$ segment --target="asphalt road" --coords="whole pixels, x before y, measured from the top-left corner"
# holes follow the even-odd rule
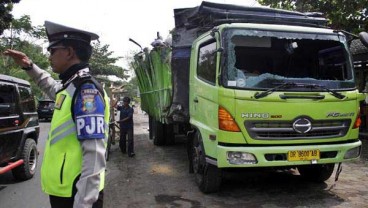
[[[104,208],[144,208],[149,207],[160,208],[189,207],[196,208],[209,207],[213,208],[226,207],[278,208],[285,207],[310,207],[361,208],[368,207],[368,139],[363,138],[364,147],[362,156],[359,161],[343,164],[343,170],[337,183],[332,176],[326,183],[316,184],[303,181],[296,172],[263,172],[251,171],[227,173],[219,193],[205,195],[199,191],[194,181],[193,175],[188,173],[188,163],[185,148],[185,138],[176,138],[176,145],[161,147],[154,146],[148,138],[148,117],[140,112],[135,115],[135,149],[136,154],[135,158],[130,158],[119,151],[117,144],[112,146],[112,153],[107,165]],[[34,178],[30,180],[22,182],[15,181],[10,173],[0,175],[0,208],[49,208],[49,199],[40,189],[40,169],[46,135],[51,125],[47,122],[42,122],[38,148],[40,152],[38,170]]]

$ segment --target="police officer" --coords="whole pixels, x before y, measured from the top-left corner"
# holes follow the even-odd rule
[[[91,41],[99,38],[97,34],[46,21],[45,26],[49,42],[48,50],[50,54],[49,60],[53,71],[59,74],[61,83],[54,80],[46,71],[42,70],[27,57],[24,53],[8,49],[3,53],[13,58],[16,63],[22,67],[35,82],[50,98],[55,99],[55,108],[47,141],[45,146],[44,155],[41,171],[42,190],[50,196],[51,207],[55,208],[60,207],[67,208],[72,207],[76,208],[83,207],[102,207],[106,160],[105,159],[105,144],[108,133],[109,112],[109,100],[101,85],[90,75],[88,62],[92,53]]]
[[[120,120],[117,122],[120,123],[120,140],[119,145],[122,152],[122,153],[126,153],[126,139],[128,136],[128,155],[129,157],[133,157],[135,155],[134,151],[133,124],[133,117],[134,109],[129,105],[130,103],[130,98],[128,97],[124,97],[123,100],[123,105],[121,106],[116,107],[118,108],[116,109],[120,111]]]

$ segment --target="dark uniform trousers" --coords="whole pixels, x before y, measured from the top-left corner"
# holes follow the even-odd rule
[[[75,196],[77,191],[76,186],[76,182],[79,180],[75,180],[73,188],[72,197],[60,197],[51,195],[49,196],[50,202],[52,208],[73,208],[74,200],[74,196]],[[92,208],[103,208],[103,196],[104,194],[102,189],[99,193],[99,195],[97,201],[93,204]]]
[[[128,155],[132,155],[130,154],[134,153],[134,147],[133,132],[133,128],[131,129],[126,129],[120,128],[120,139],[119,146],[122,152],[124,153],[126,152],[126,148],[127,138],[128,136]]]

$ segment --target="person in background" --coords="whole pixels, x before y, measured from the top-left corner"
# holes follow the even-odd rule
[[[90,74],[88,62],[92,53],[91,41],[99,38],[97,34],[46,21],[45,26],[49,42],[48,50],[50,54],[49,59],[52,70],[60,75],[61,83],[53,79],[48,72],[41,69],[23,53],[19,51],[7,49],[3,54],[12,58],[17,64],[21,66],[34,81],[51,99],[55,100],[55,107],[48,137],[46,141],[41,171],[41,178],[42,190],[49,195],[51,208],[103,208],[103,193],[106,163],[105,156],[109,117],[109,99],[102,87]]]
[[[120,119],[118,122],[120,125],[120,140],[119,145],[122,152],[122,153],[126,153],[126,148],[127,138],[128,136],[128,149],[127,147],[129,157],[133,157],[135,155],[134,150],[134,141],[133,134],[134,136],[133,127],[133,117],[134,109],[129,105],[130,103],[130,98],[128,97],[124,97],[123,100],[123,105],[117,107],[117,110],[121,111],[120,112]]]

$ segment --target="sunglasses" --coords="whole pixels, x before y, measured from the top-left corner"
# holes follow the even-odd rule
[[[52,46],[54,47],[50,47],[47,49],[51,56],[52,55],[56,52],[57,49],[65,49],[68,47],[60,46]]]

